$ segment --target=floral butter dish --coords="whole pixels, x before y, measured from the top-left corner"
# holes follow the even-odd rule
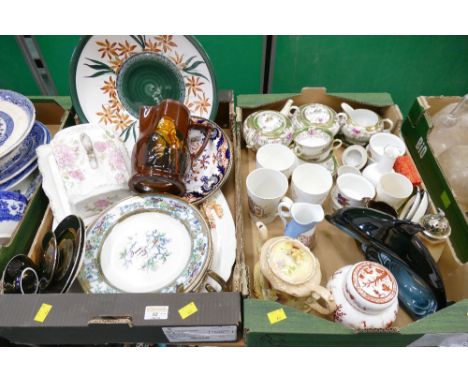
[[[26,197],[19,193],[15,192],[8,192],[0,191],[0,244],[8,241],[22,218],[27,205],[27,201]]]
[[[37,149],[39,168],[43,177],[43,189],[49,198],[55,219],[59,221],[71,214],[81,217],[87,226],[102,211],[130,193],[127,183],[130,176],[130,159],[124,145],[120,140],[98,125],[84,124],[71,127],[57,133],[49,145],[42,146]]]

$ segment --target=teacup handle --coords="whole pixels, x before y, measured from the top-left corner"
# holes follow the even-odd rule
[[[290,198],[286,197],[284,197],[278,205],[277,210],[278,214],[282,221],[284,226],[288,223],[291,218],[291,213],[290,211],[292,207],[293,203],[293,202]]]
[[[300,147],[300,146],[295,145],[293,148],[293,150],[296,156],[302,156],[302,151]]]
[[[328,289],[318,285],[314,287],[314,291],[311,294],[307,299],[304,307],[307,311],[314,310],[321,314],[326,315],[330,314],[336,310],[336,304],[332,294]],[[323,300],[325,305],[320,304],[318,300]]]
[[[337,149],[341,147],[343,143],[342,140],[338,139],[334,139],[332,143],[332,148],[333,150]]]
[[[381,126],[382,127],[384,132],[391,132],[393,129],[394,125],[393,121],[387,118],[384,119],[383,119],[379,122],[379,126]],[[386,129],[385,130],[385,125],[386,123],[390,126]]]
[[[212,129],[212,126],[208,124],[196,123],[191,123],[188,129],[197,128],[201,129],[205,131],[205,135],[204,140],[201,147],[198,149],[196,153],[190,153],[191,160],[192,162],[196,159],[202,154],[205,149],[207,144],[208,144],[210,138],[210,134]]]
[[[336,114],[336,119],[340,127],[344,126],[348,121],[349,116],[345,113],[343,112],[341,112]]]

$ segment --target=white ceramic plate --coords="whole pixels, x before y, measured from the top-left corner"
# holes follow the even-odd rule
[[[116,293],[123,292],[140,293],[151,292],[168,293],[177,291],[180,284],[187,293],[200,285],[211,262],[211,239],[208,226],[202,215],[195,207],[181,199],[167,195],[148,195],[146,196],[133,196],[123,200],[102,213],[86,232],[85,255],[79,278],[80,284],[87,293]]]
[[[141,103],[148,104],[148,99],[155,105],[165,98],[178,99],[188,107],[193,115],[213,119],[216,114],[218,102],[214,71],[207,55],[196,39],[190,36],[173,35],[122,35],[120,36],[85,36],[79,41],[72,58],[70,73],[70,87],[73,104],[82,122],[100,123],[112,130],[128,142],[130,148],[138,135],[136,114],[137,110],[136,106]]]
[[[35,119],[35,109],[32,103],[29,99],[18,93],[8,90],[0,90],[0,159],[10,152],[14,149],[26,138],[33,126]]]
[[[226,199],[221,191],[217,191],[210,199],[202,204],[202,208],[207,217],[211,231],[213,247],[213,261],[210,269],[219,275],[225,281],[229,280],[236,257],[236,231],[233,217]],[[217,282],[209,278],[207,282],[218,291],[222,289]]]

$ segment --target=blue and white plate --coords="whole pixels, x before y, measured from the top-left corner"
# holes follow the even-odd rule
[[[33,128],[26,138],[18,147],[3,158],[0,159],[0,184],[2,184],[17,176],[37,159],[36,148],[41,145],[50,143],[50,132],[41,122],[35,121]]]
[[[24,96],[18,93],[8,90],[0,90],[0,158],[2,158],[18,146],[26,137],[32,129],[35,119],[36,112],[32,102]]]
[[[14,192],[0,192],[0,243],[7,243],[23,216],[27,206],[27,200],[24,195]]]
[[[0,191],[11,191],[20,183],[27,178],[31,173],[37,169],[38,165],[37,161],[35,161],[19,174],[13,178],[6,182],[2,184],[0,184]]]

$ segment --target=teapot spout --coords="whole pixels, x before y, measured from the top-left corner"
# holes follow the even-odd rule
[[[268,229],[264,223],[262,222],[257,222],[256,225],[259,235],[261,243],[259,244],[263,244],[268,240],[269,232],[268,234]]]
[[[289,116],[289,113],[291,109],[293,102],[293,100],[289,98],[281,110],[281,111],[279,112],[285,116]]]

